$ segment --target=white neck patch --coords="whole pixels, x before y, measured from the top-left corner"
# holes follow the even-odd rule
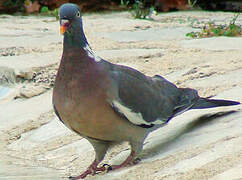
[[[97,62],[101,61],[102,60],[99,56],[95,55],[95,54],[88,44],[83,48],[87,53],[87,55],[91,58],[92,58]]]

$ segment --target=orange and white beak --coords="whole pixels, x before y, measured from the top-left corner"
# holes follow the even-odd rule
[[[66,31],[69,26],[70,26],[70,21],[66,19],[61,19],[60,22],[60,33],[63,35]]]

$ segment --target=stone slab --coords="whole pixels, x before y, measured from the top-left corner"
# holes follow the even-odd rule
[[[17,71],[18,70],[27,69],[35,67],[42,67],[46,66],[59,62],[61,58],[61,52],[54,52],[52,53],[41,53],[29,54],[17,56],[4,56],[0,57],[0,66],[11,68]]]
[[[29,120],[38,118],[41,114],[50,111],[52,108],[52,91],[49,91],[45,93],[27,100],[19,99],[9,102],[3,103],[5,104],[0,104],[0,123],[1,121],[0,131],[2,131],[10,129],[16,126],[26,122]]]
[[[55,118],[48,123],[35,130],[26,132],[26,133],[21,134],[21,139],[15,141],[10,145],[8,147],[13,150],[28,150],[42,144],[42,143],[50,141],[55,138],[68,135],[74,132],[71,131],[67,128],[56,118]]]
[[[179,43],[182,47],[189,48],[194,48],[210,50],[218,51],[233,50],[242,50],[242,38],[240,37],[210,37],[212,38],[195,39],[183,40]]]
[[[95,53],[101,57],[101,58],[106,59],[115,58],[128,57],[126,58],[133,57],[150,56],[164,53],[164,50],[162,49],[118,49],[116,50],[104,50],[98,51]]]
[[[106,33],[97,33],[96,36],[99,36],[107,38],[114,40],[118,42],[129,42],[148,41],[152,41],[171,40],[181,40],[186,39],[186,38],[185,34],[192,31],[197,31],[196,29],[189,27],[174,27],[170,28],[154,28],[145,30],[129,31],[125,31]]]

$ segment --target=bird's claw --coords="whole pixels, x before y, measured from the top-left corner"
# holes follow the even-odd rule
[[[105,166],[110,166],[107,164],[102,165],[104,166],[99,167],[97,167],[97,166],[99,162],[95,160],[94,161],[90,166],[89,166],[87,170],[82,173],[81,175],[74,177],[70,176],[69,179],[72,180],[84,179],[88,174],[89,176],[89,174],[94,176],[95,175],[106,170],[106,167]]]
[[[108,172],[112,170],[121,169],[119,168],[131,166],[137,164],[141,161],[141,159],[136,157],[135,159],[135,154],[133,153],[132,152],[128,158],[127,156],[127,158],[124,162],[119,165],[113,165],[111,166],[107,164],[104,164],[104,166],[108,166],[107,171]]]
[[[70,175],[68,179],[71,180],[75,180],[75,177],[71,176]]]
[[[131,153],[131,154],[122,164],[118,165],[114,165],[112,166],[108,164],[103,164],[102,166],[98,167],[97,167],[99,163],[97,160],[93,160],[95,161],[90,165],[86,171],[85,171],[80,175],[76,177],[69,177],[70,180],[74,180],[83,179],[89,174],[94,176],[95,175],[101,172],[107,171],[105,172],[107,172],[118,169],[122,167],[125,167],[133,165],[138,163],[141,159],[139,158],[135,158],[135,154]]]
[[[107,173],[108,172],[112,170],[112,166],[108,164],[103,164],[103,167],[106,168]],[[106,167],[107,165],[107,169]]]

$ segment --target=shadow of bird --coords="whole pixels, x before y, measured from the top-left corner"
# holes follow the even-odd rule
[[[147,159],[152,157],[158,154],[160,154],[167,151],[168,148],[169,150],[169,147],[175,144],[180,142],[181,139],[185,134],[193,132],[198,129],[206,126],[211,125],[211,123],[221,118],[240,112],[241,111],[231,110],[230,111],[226,111],[213,113],[206,114],[199,117],[190,122],[183,126],[177,129],[175,129],[171,130],[176,132],[172,133],[174,132],[171,132],[172,136],[170,136],[170,132],[168,137],[163,137],[163,140],[156,144],[146,148],[144,148],[143,152],[140,157],[143,159]],[[149,142],[144,143],[147,144],[151,142]]]

